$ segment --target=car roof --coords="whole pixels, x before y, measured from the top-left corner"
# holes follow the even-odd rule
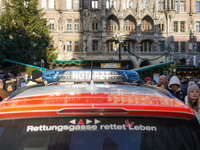
[[[162,90],[154,86],[138,86],[128,85],[106,84],[75,84],[73,85],[63,85],[41,86],[35,86],[29,87],[25,90],[5,100],[0,103],[0,119],[14,118],[35,117],[59,116],[72,115],[115,115],[119,116],[128,115],[143,116],[166,117],[190,119],[195,117],[194,112],[182,102],[172,97],[166,90]]]

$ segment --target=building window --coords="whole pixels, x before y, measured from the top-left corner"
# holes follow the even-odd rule
[[[93,30],[98,30],[98,23],[92,23],[92,26]]]
[[[107,0],[106,3],[106,9],[109,9],[109,0]]]
[[[159,25],[159,31],[164,31],[164,25],[165,24],[161,23]]]
[[[185,42],[181,42],[181,52],[186,52]]]
[[[134,52],[134,42],[131,42],[131,52]]]
[[[129,6],[130,2],[130,1],[131,0],[127,0],[127,8],[131,7]]]
[[[200,52],[200,42],[197,42],[197,52]]]
[[[79,50],[79,41],[75,41],[75,52],[78,52]]]
[[[145,40],[146,41],[142,41],[140,47],[140,52],[151,52],[151,41]]]
[[[124,27],[124,31],[134,31],[135,29],[134,23],[131,21],[127,19],[126,21],[125,19]]]
[[[107,30],[110,31],[117,31],[117,25],[116,21],[115,21],[111,19],[110,18],[107,22]]]
[[[124,0],[124,3],[123,8],[126,9],[126,1]]]
[[[79,30],[79,20],[75,20],[74,25],[74,30],[77,31]]]
[[[174,52],[178,52],[178,42],[174,42]]]
[[[52,19],[50,19],[50,30],[53,31],[54,29],[54,20]]]
[[[164,0],[159,0],[158,4],[159,2],[158,6],[159,4],[158,8],[159,6],[159,10],[163,10],[164,8]]]
[[[180,2],[180,12],[184,12],[185,10],[185,2]]]
[[[54,9],[54,0],[49,0],[49,9]]]
[[[198,22],[200,21],[196,22],[196,32],[200,32],[200,22]]]
[[[72,9],[72,0],[67,0],[67,4],[65,5],[67,5],[67,9]]]
[[[141,31],[151,31],[152,29],[150,22],[149,22],[145,20],[143,20],[141,24]]]
[[[54,41],[50,41],[50,49],[53,49],[54,47]]]
[[[41,5],[42,8],[46,9],[46,0],[42,0]]]
[[[174,32],[178,32],[178,21],[174,21]]]
[[[72,51],[72,42],[71,41],[67,41],[67,51]]]
[[[98,9],[98,0],[92,0],[92,8],[94,9]]]
[[[72,25],[71,20],[67,20],[67,29],[68,31],[72,30]]]
[[[159,52],[163,52],[164,50],[164,41],[159,41]]]
[[[108,53],[109,49],[109,41],[107,41],[106,44],[106,50]]]
[[[185,23],[186,22],[182,21],[180,23],[180,32],[185,32]]]
[[[79,0],[74,0],[74,9],[79,9]]]
[[[140,5],[140,9],[143,9],[143,2],[141,2]]]
[[[97,40],[93,40],[92,45],[92,50],[93,52],[97,52],[98,50],[98,41]]]
[[[196,2],[196,12],[200,12],[200,2]]]
[[[175,10],[177,13],[178,9],[178,2],[176,0],[175,5]]]

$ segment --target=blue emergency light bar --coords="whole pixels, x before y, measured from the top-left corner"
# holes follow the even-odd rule
[[[43,76],[43,79],[49,82],[90,82],[91,80],[91,69],[68,69],[66,70],[54,70],[45,72]],[[93,69],[92,72],[92,78],[94,82],[127,82],[132,81],[139,80],[139,74],[138,76],[137,72],[128,70],[122,70],[104,69]]]

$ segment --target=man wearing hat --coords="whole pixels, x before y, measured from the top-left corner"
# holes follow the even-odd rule
[[[28,83],[26,86],[28,86],[38,84],[43,84],[44,86],[44,82],[42,80],[43,73],[41,71],[37,70],[33,70],[32,73],[32,78]]]

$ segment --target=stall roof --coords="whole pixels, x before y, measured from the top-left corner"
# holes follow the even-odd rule
[[[157,64],[151,65],[146,66],[134,69],[132,69],[133,71],[140,72],[146,71],[152,69],[165,66],[175,63],[173,61],[169,61],[171,62]]]
[[[43,74],[46,70],[46,68],[39,67],[37,66],[27,64],[19,62],[6,59],[2,59],[5,61],[18,64],[30,67],[42,70]]]
[[[53,60],[54,63],[89,63],[92,61],[90,60]],[[130,61],[132,60],[91,60],[94,61],[98,61],[103,63],[104,62],[119,62]]]

